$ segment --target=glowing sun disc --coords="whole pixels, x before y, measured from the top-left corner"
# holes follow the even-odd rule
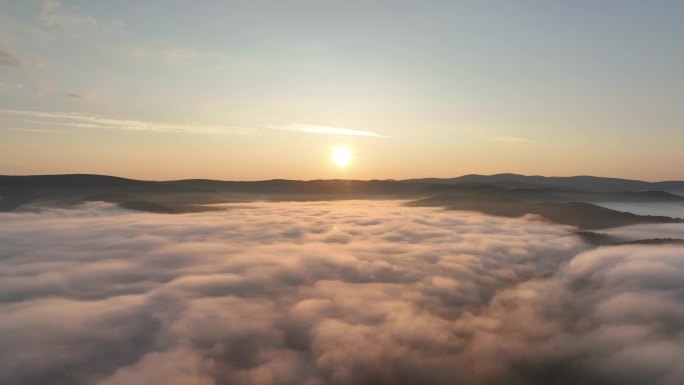
[[[335,165],[341,167],[345,167],[350,164],[352,160],[352,156],[351,152],[348,148],[344,147],[333,148],[332,155],[332,159]]]

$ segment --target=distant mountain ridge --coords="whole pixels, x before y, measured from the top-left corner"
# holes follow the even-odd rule
[[[684,204],[684,181],[653,182],[597,177],[549,177],[502,174],[489,176],[473,175],[445,179],[433,178],[406,180],[344,180],[338,179],[305,181],[278,179],[258,181],[227,181],[196,179],[165,181],[146,181],[101,175],[81,174],[60,175],[0,176],[0,211],[12,211],[47,206],[66,206],[89,201],[107,201],[127,209],[157,213],[176,214],[202,211],[221,210],[213,204],[261,201],[313,201],[355,199],[388,199],[408,201],[410,206],[434,206],[457,210],[476,211],[491,215],[518,217],[527,214],[534,214],[556,223],[566,224],[585,229],[594,229],[641,223],[681,223],[683,220],[662,216],[646,216],[627,213],[602,207],[596,204],[601,202],[646,203],[669,203]],[[657,186],[671,188],[657,190]]]
[[[511,174],[483,175],[469,175],[453,178],[431,178],[404,180],[347,180],[339,179],[317,180],[295,180],[277,179],[257,181],[227,181],[203,179],[195,179],[160,181],[145,181],[112,176],[88,174],[66,174],[56,175],[0,176],[0,210],[7,210],[34,200],[103,200],[120,202],[128,198],[138,201],[146,196],[169,198],[173,197],[196,203],[223,201],[227,198],[244,199],[290,200],[335,199],[403,199],[422,198],[446,194],[463,199],[478,197],[507,200],[512,199],[533,202],[669,202],[684,201],[684,181],[653,182],[585,176],[579,177],[548,177]]]
[[[495,183],[513,183],[526,185],[547,186],[566,188],[573,188],[597,191],[645,191],[649,190],[668,191],[677,191],[684,192],[684,181],[669,181],[651,182],[638,180],[588,176],[551,177],[535,175],[536,176],[530,176],[508,173],[487,175],[472,174],[451,178],[424,178],[403,180],[406,182],[416,182],[450,184]]]
[[[531,176],[511,173],[502,173],[490,175],[471,174],[450,178],[424,178],[397,180],[390,179],[358,180],[330,179],[304,180],[272,179],[268,180],[250,181],[217,180],[209,179],[189,179],[158,181],[149,181],[95,174],[61,174],[39,175],[0,175],[0,186],[11,184],[28,186],[32,185],[59,184],[63,186],[86,186],[127,185],[148,186],[161,184],[199,188],[227,186],[253,186],[270,184],[283,186],[302,183],[309,184],[331,184],[345,182],[361,183],[359,182],[394,184],[398,182],[408,183],[459,185],[491,184],[508,188],[551,187],[583,189],[595,191],[646,191],[650,190],[663,191],[684,191],[684,181],[667,181],[651,182],[638,180],[591,176],[570,176],[564,177],[535,175]]]

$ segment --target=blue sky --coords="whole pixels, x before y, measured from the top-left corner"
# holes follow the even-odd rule
[[[335,2],[307,1],[38,1],[0,0],[0,174],[88,172],[154,179],[201,177],[226,179],[309,178],[400,178],[505,172],[553,175],[589,174],[649,179],[683,179],[684,112],[684,3],[677,1],[357,1]],[[355,156],[350,167],[342,169],[329,162],[330,149],[345,145]]]

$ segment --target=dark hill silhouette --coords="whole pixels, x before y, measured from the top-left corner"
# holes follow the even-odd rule
[[[398,181],[324,180],[303,181],[278,179],[252,182],[205,180],[198,179],[171,181],[144,181],[99,175],[70,174],[65,175],[11,176],[0,176],[0,210],[5,211],[13,210],[28,203],[39,201],[81,201],[98,200],[112,202],[141,210],[146,207],[152,212],[182,212],[197,211],[200,204],[250,201],[255,200],[321,200],[344,199],[399,199],[420,197],[415,192],[426,185],[422,183],[406,183]],[[130,202],[136,202],[132,207]]]
[[[488,183],[514,183],[531,185],[536,186],[551,186],[563,188],[573,188],[594,191],[637,191],[654,190],[677,191],[684,192],[684,181],[675,181],[649,182],[636,180],[587,176],[556,177],[536,176],[528,176],[516,174],[504,173],[505,174],[485,175],[471,174],[453,178],[428,178],[405,180],[409,182],[438,183],[447,184]]]
[[[422,183],[406,183],[398,181],[380,180],[342,180],[338,179],[328,180],[313,180],[307,181],[279,179],[249,182],[239,181],[195,180],[164,181],[167,185],[211,190],[215,191],[237,193],[278,194],[290,194],[294,195],[307,194],[338,194],[343,195],[368,194],[373,195],[377,194],[391,196],[414,192],[417,188],[426,184]]]
[[[424,187],[420,191],[430,195],[445,194],[457,195],[462,197],[475,196],[483,196],[502,199],[511,198],[526,201],[568,202],[572,201],[593,202],[684,202],[683,196],[661,191],[626,191],[614,192],[592,191],[572,189],[565,190],[560,188],[547,187],[537,188],[519,188],[507,189],[495,185],[481,184],[452,185],[444,184],[431,184]]]
[[[385,180],[316,180],[304,181],[279,179],[249,182],[195,179],[168,181],[145,181],[101,175],[71,174],[66,175],[0,176],[0,211],[10,211],[35,202],[45,205],[74,203],[99,200],[116,203],[125,208],[158,213],[182,213],[217,209],[207,204],[261,200],[291,200],[298,201],[349,199],[390,199],[413,200],[411,205],[438,206],[461,210],[472,210],[494,215],[514,217],[530,214],[539,215],[551,221],[589,229],[617,226],[629,224],[680,221],[671,218],[642,216],[616,211],[590,204],[594,202],[684,202],[684,197],[663,191],[653,190],[653,183],[609,178],[585,177],[557,178],[503,174],[492,176],[469,175],[436,183],[431,179],[407,181]],[[634,191],[607,189],[608,186],[627,186],[650,187]],[[684,182],[658,182],[677,187]],[[589,185],[600,186],[597,190],[587,189]]]
[[[593,231],[578,231],[574,233],[587,243],[598,246],[608,246],[631,245],[684,245],[684,239],[678,238],[648,238],[633,240],[627,240],[615,236]]]
[[[647,239],[643,239],[632,241],[619,243],[622,245],[684,245],[684,239],[674,238],[649,238]]]
[[[581,229],[600,229],[621,226],[649,223],[683,223],[683,220],[661,216],[643,216],[609,209],[588,203],[580,202],[553,203],[545,202],[526,202],[509,199],[505,200],[497,199],[491,199],[486,196],[469,199],[452,195],[445,195],[434,197],[426,198],[406,203],[410,206],[431,206],[444,207],[451,210],[475,211],[490,215],[509,217],[519,217],[529,214],[537,215],[555,223],[575,226]]]
[[[130,179],[112,176],[84,174],[65,174],[63,175],[43,175],[21,176],[0,176],[0,188],[7,189],[41,189],[56,190],[83,189],[87,190],[110,189],[143,189],[169,191],[171,190],[178,191],[183,188],[186,191],[200,191],[196,188],[171,185],[161,182]]]

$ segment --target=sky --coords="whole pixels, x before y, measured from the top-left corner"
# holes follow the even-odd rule
[[[640,1],[341,1],[134,1],[0,0],[0,174],[95,173],[154,180],[192,178],[253,180],[276,178],[302,179],[337,178],[369,179],[435,177],[507,172],[548,175],[593,175],[655,180],[684,179],[684,108],[684,3],[672,0]],[[351,160],[344,168],[330,157],[341,148],[349,149]]]

